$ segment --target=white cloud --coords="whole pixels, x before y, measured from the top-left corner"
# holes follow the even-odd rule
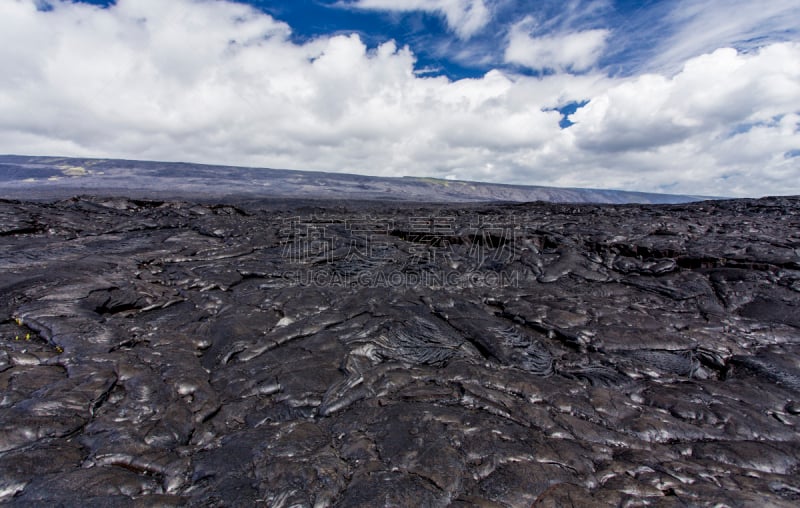
[[[655,74],[643,75],[622,83],[593,98],[589,104],[572,115],[578,146],[591,150],[612,151],[645,150],[674,143],[702,135],[724,136],[727,131],[739,125],[771,121],[773,117],[793,112],[800,107],[800,45],[784,43],[769,46],[754,54],[740,54],[728,47],[688,61],[680,72],[671,78]]]
[[[444,15],[448,25],[460,38],[467,39],[474,35],[487,25],[491,18],[491,14],[484,0],[358,0],[352,5],[362,9],[369,9],[404,12],[411,11],[424,11],[438,13]]]
[[[682,0],[676,3],[663,19],[652,20],[651,32],[657,35],[663,33],[671,34],[656,47],[652,58],[646,66],[649,70],[669,73],[678,70],[686,60],[721,47],[733,47],[742,50],[756,49],[768,41],[775,42],[796,39],[800,17],[800,4],[795,0],[763,0],[756,2],[749,0]]]
[[[732,49],[721,49],[691,60],[672,78],[654,74],[640,76],[612,87],[571,116],[575,147],[589,160],[624,160],[634,155],[646,163],[644,176],[654,183],[656,178],[664,186],[674,181],[682,192],[690,192],[692,188],[704,188],[703,192],[712,194],[783,193],[800,191],[800,164],[795,160],[787,159],[784,154],[800,146],[800,125],[797,120],[800,112],[800,44],[782,43],[768,46],[757,52],[741,54]],[[787,172],[794,174],[789,180],[780,181]]]
[[[389,176],[414,175],[542,185],[564,185],[730,195],[800,193],[800,157],[787,156],[800,148],[800,44],[774,44],[746,54],[727,48],[689,60],[676,75],[651,74],[625,79],[608,77],[596,71],[575,75],[560,71],[539,79],[491,71],[481,78],[460,80],[416,75],[413,52],[392,42],[368,49],[357,35],[322,36],[304,44],[292,42],[289,26],[253,9],[226,1],[178,0],[121,0],[107,10],[72,2],[54,2],[52,12],[37,11],[34,0],[1,0],[0,9],[0,153],[89,156],[184,161],[350,172]],[[560,114],[551,109],[584,99],[591,101],[570,117],[577,123],[566,130],[559,127]]]
[[[441,174],[455,167],[465,170],[491,157],[491,147],[536,146],[557,130],[558,114],[540,111],[542,104],[555,105],[561,90],[552,90],[529,104],[514,95],[517,85],[497,71],[481,79],[452,82],[443,77],[416,77],[412,52],[391,42],[369,51],[357,35],[322,37],[303,45],[289,42],[289,27],[245,6],[225,2],[121,0],[113,8],[103,9],[66,2],[54,3],[54,11],[38,12],[32,1],[16,0],[0,4],[0,64],[5,71],[0,79],[0,151],[119,156],[174,160],[179,159],[297,168],[358,171],[381,174]]]
[[[505,52],[505,61],[534,69],[542,70],[546,69],[562,71],[568,70],[575,71],[585,71],[594,65],[601,55],[610,32],[603,29],[597,29],[535,36],[531,36],[531,30],[535,24],[532,18],[526,18],[510,29],[509,42]]]

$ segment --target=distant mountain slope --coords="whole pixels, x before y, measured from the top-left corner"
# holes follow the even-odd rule
[[[82,193],[161,197],[223,197],[227,196],[382,200],[432,202],[470,202],[493,201],[520,202],[535,201],[591,203],[680,203],[707,199],[700,196],[673,195],[624,191],[496,184],[411,177],[378,177],[350,174],[207,165],[202,164],[100,159],[0,155],[0,197],[37,199],[60,198]]]

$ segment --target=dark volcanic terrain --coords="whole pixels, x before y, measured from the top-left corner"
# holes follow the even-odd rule
[[[108,198],[78,198],[52,203],[0,202],[0,500],[19,506],[455,506],[798,506],[800,497],[800,198],[703,202],[683,205],[432,205],[324,202],[249,202],[215,205]]]

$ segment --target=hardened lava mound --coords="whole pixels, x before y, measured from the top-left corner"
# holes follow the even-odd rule
[[[679,205],[435,205],[315,202],[229,202],[217,205],[108,198],[79,198],[51,203],[0,201],[0,500],[18,506],[486,506],[798,506],[800,490],[800,198],[718,201]]]

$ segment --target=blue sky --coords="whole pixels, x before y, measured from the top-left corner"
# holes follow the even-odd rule
[[[390,176],[413,175],[466,180],[742,196],[800,193],[800,7],[795,0],[744,1],[740,0],[564,0],[295,0],[290,2],[213,0],[122,0],[116,1],[0,0],[0,152],[172,160],[348,172]]]

